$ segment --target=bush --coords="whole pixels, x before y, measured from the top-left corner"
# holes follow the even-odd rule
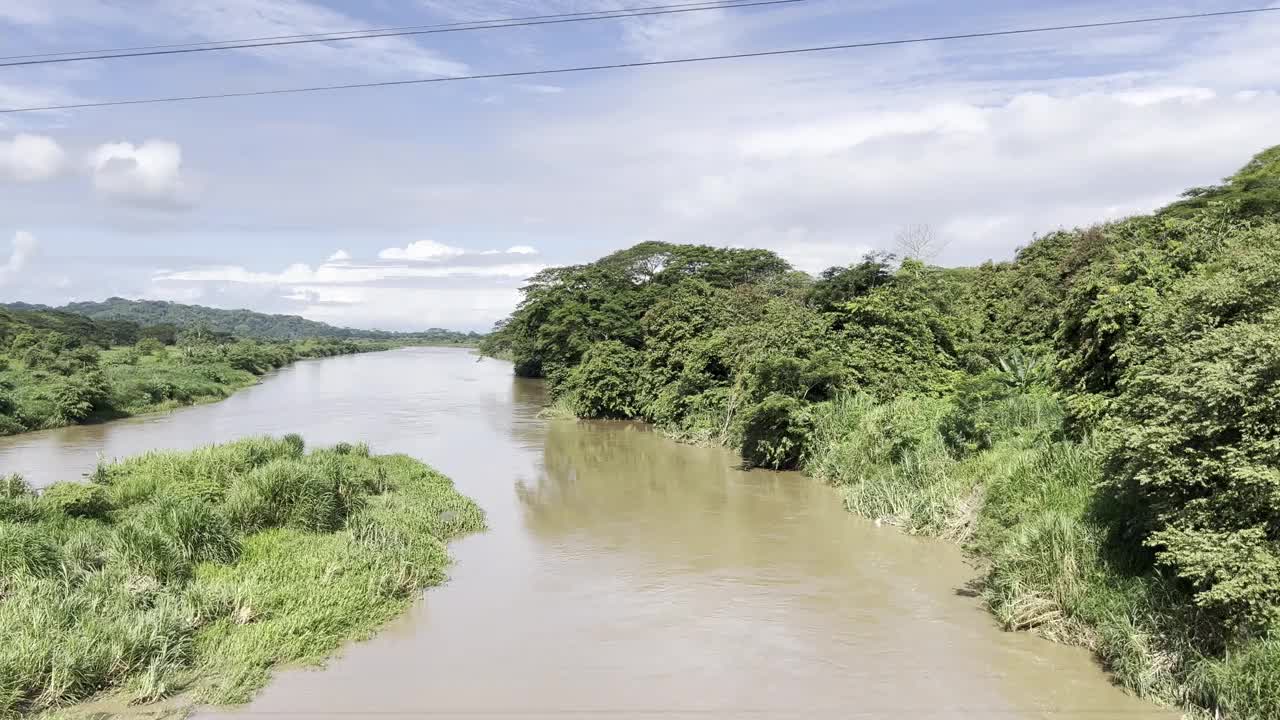
[[[968,376],[958,383],[951,408],[939,422],[939,430],[947,445],[957,457],[989,449],[996,443],[998,430],[995,419],[989,409],[993,404],[1009,397],[1012,392],[997,373],[991,372],[975,376]]]
[[[13,474],[8,476],[0,476],[0,522],[33,522],[42,518],[45,510],[40,504],[34,492],[20,475]]]
[[[7,476],[0,476],[0,498],[13,499],[24,497],[29,497],[35,494],[32,488],[20,474],[12,474]]]
[[[1232,237],[1221,256],[1171,285],[1164,300],[1144,317],[1119,354],[1130,361],[1105,435],[1109,440],[1107,469],[1115,492],[1139,513],[1123,520],[1128,538],[1145,538],[1160,563],[1169,566],[1196,588],[1196,603],[1220,615],[1225,623],[1259,630],[1280,622],[1280,457],[1280,328],[1280,224]]]
[[[749,465],[777,469],[797,467],[804,454],[807,442],[812,432],[812,418],[807,405],[793,396],[777,394],[772,394],[748,410],[744,417],[742,448],[743,458]]]
[[[639,369],[640,357],[637,351],[617,341],[606,341],[592,344],[583,357],[582,362],[569,375],[563,391],[573,398],[575,411],[580,417],[595,418],[631,418],[637,416],[641,409],[637,394],[641,381]]]
[[[48,393],[52,402],[52,420],[59,425],[73,424],[86,419],[96,410],[105,407],[109,392],[109,387],[105,376],[101,371],[93,370],[72,375],[55,382]]]
[[[40,496],[41,503],[51,511],[68,517],[87,518],[103,518],[111,509],[111,503],[105,490],[99,486],[73,482],[58,482],[45,489]]]
[[[135,344],[135,348],[142,356],[151,356],[160,354],[165,351],[164,343],[154,337],[143,337]]]

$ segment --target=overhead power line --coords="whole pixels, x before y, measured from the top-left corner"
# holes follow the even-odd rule
[[[1089,23],[887,40],[672,59],[594,65],[390,81],[357,83],[264,90],[107,101],[0,109],[0,114],[181,102],[344,90],[360,88],[388,87],[492,79],[505,79],[622,69],[675,65],[752,58],[772,57],[844,50],[957,40],[1023,35],[1230,16],[1237,16],[1280,11],[1280,7],[1275,7],[1153,17]]]
[[[335,33],[326,33],[160,46],[2,57],[0,67],[29,66],[100,60],[198,53],[232,50],[437,34],[584,22],[700,12],[715,10],[801,3],[808,0],[720,0],[716,2],[703,2],[653,6],[623,10],[569,13],[439,25],[415,26]]]
[[[609,10],[589,11],[516,17],[509,17],[425,25],[415,25],[300,34],[280,35],[159,45],[107,48],[5,56],[0,56],[0,61],[21,59],[93,54],[121,53],[139,51],[178,48],[192,48],[201,46],[312,38],[323,38],[331,40],[353,39],[341,36],[361,37],[367,33],[377,33],[434,29],[524,21],[614,14],[710,5],[717,6],[741,0],[704,0],[697,2],[624,8]]]

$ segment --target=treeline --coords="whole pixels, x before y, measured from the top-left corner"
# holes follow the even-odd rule
[[[461,332],[435,328],[417,332],[395,332],[338,327],[292,315],[268,314],[242,309],[232,310],[160,301],[135,300],[113,297],[101,302],[75,302],[55,309],[60,311],[106,323],[122,321],[146,328],[167,328],[173,331],[200,328],[241,338],[264,340],[291,341],[313,338],[361,340],[393,340],[418,343],[475,345],[483,336],[473,332]],[[13,302],[5,307],[14,310],[56,310],[47,306]]]
[[[115,418],[225,398],[237,390],[252,384],[264,373],[301,359],[386,349],[394,343],[335,339],[314,339],[292,342],[268,342],[238,338],[199,327],[180,331],[166,326],[145,328],[121,320],[96,321],[64,312],[0,310],[0,435],[72,425],[90,421]]]
[[[1157,700],[1238,718],[1280,718],[1280,149],[1272,149],[1220,186],[1194,189],[1180,202],[1157,214],[1038,238],[1011,261],[951,269],[881,255],[810,278],[768,251],[646,243],[585,265],[546,270],[530,280],[518,309],[481,345],[484,352],[510,356],[519,374],[547,378],[559,409],[580,417],[638,418],[655,424],[679,438],[735,446],[749,465],[802,469],[843,486],[851,510],[965,543],[989,560],[984,596],[1004,625],[1091,647],[1129,689]]]

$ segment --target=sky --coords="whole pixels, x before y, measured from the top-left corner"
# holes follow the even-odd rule
[[[0,115],[0,300],[54,303],[122,296],[289,313],[346,326],[406,330],[434,327],[484,331],[516,305],[523,280],[547,266],[581,263],[646,240],[770,248],[807,272],[856,261],[868,251],[892,251],[901,228],[927,223],[940,242],[939,264],[958,265],[1008,259],[1037,235],[1156,209],[1189,187],[1215,183],[1280,138],[1280,12],[1251,16],[541,77],[386,87],[308,94]],[[0,69],[0,108],[435,77],[650,60],[1236,9],[1230,1],[808,0],[792,4],[556,25]],[[207,41],[623,8],[664,2],[601,0],[213,0],[0,0],[0,55]]]

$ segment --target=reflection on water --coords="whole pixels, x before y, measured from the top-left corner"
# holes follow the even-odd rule
[[[739,471],[726,451],[674,444],[639,424],[542,421],[536,415],[546,398],[541,383],[511,378],[509,365],[454,350],[417,349],[300,364],[225,402],[156,417],[0,441],[0,471],[20,471],[42,483],[88,472],[99,453],[115,457],[155,447],[186,447],[254,433],[302,432],[312,444],[366,439],[377,452],[408,452],[437,466],[487,509],[491,531],[455,542],[453,578],[376,638],[353,646],[324,670],[285,671],[247,708],[206,713],[210,717],[280,714],[320,718],[394,714],[439,717],[757,717],[1100,718],[1171,717],[1112,688],[1084,652],[997,630],[975,600],[956,593],[972,573],[955,548],[873,527],[843,512],[835,492],[796,474]]]

